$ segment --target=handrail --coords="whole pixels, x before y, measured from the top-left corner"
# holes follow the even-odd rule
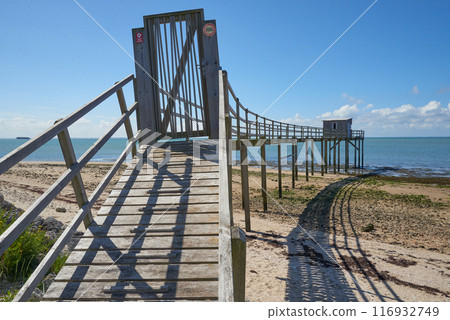
[[[233,224],[232,216],[231,197],[231,172],[228,153],[231,152],[228,148],[228,141],[231,133],[229,126],[231,123],[226,108],[228,97],[228,92],[226,84],[226,72],[219,69],[219,196],[219,284],[219,301],[234,301],[233,269],[232,256],[232,247],[231,228]]]
[[[51,127],[39,135],[0,159],[0,174],[6,171],[47,142],[55,136],[64,136],[63,143],[60,141],[68,168],[39,198],[8,227],[0,237],[0,256],[4,253],[46,207],[63,189],[67,184],[80,176],[80,172],[86,165],[123,124],[124,124],[129,142],[122,154],[97,187],[91,196],[79,202],[80,210],[66,229],[58,238],[53,246],[15,297],[13,301],[24,301],[28,300],[36,286],[38,285],[82,221],[86,219],[91,209],[123,162],[130,151],[135,155],[135,145],[138,137],[133,136],[131,124],[129,118],[138,108],[137,101],[127,110],[123,94],[122,87],[134,79],[134,75],[130,75],[119,82],[90,102],[65,118],[58,121]],[[77,160],[73,154],[72,145],[67,129],[74,123],[109,97],[115,93],[117,94],[118,100],[122,115],[112,127],[100,138]],[[80,179],[77,186],[84,192],[84,187]],[[67,157],[72,158],[69,163]]]
[[[122,80],[103,93],[62,120],[58,122],[34,138],[25,143],[0,159],[0,175],[7,171],[9,169],[32,153],[65,129],[74,123],[116,92],[125,85],[134,79],[134,75],[132,74]]]
[[[303,126],[289,123],[285,123],[280,121],[269,119],[254,112],[246,108],[241,104],[230,83],[227,81],[228,90],[236,103],[235,109],[230,105],[228,105],[230,116],[235,123],[233,133],[233,137],[239,139],[244,136],[249,139],[253,138],[257,139],[264,135],[267,138],[278,138],[323,139],[340,139],[344,138],[351,139],[364,139],[364,130],[353,130],[349,131],[345,130],[325,130],[319,127]],[[254,121],[248,119],[249,115],[255,117]],[[245,118],[241,115],[240,108],[245,115]],[[260,134],[261,128],[263,129],[264,134]],[[245,126],[240,126],[242,121]]]

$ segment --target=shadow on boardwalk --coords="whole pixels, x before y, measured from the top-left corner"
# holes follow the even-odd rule
[[[292,230],[288,237],[288,246],[289,264],[285,300],[290,301],[374,301],[401,301],[398,296],[380,274],[360,245],[357,233],[352,222],[353,211],[351,205],[352,194],[362,183],[363,176],[355,178],[351,177],[331,184],[324,189],[312,200],[301,214],[297,227]],[[343,236],[335,236],[338,228],[343,231]],[[362,277],[363,281],[354,279],[356,273]],[[383,287],[384,294],[379,291]],[[316,231],[311,231],[312,227]]]

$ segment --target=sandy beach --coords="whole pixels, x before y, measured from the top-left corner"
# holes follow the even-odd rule
[[[291,176],[289,171],[283,172],[283,198],[278,198],[276,170],[268,170],[268,212],[263,212],[259,170],[251,167],[249,175],[252,231],[247,233],[247,268],[246,295],[248,301],[450,301],[450,232],[450,179],[440,178],[434,179],[395,178],[368,176],[326,175],[322,177],[317,172],[307,183],[301,173],[294,189],[291,188]],[[0,177],[0,192],[6,200],[23,209],[28,208],[65,169],[64,163],[22,162]],[[78,209],[72,188],[69,184],[42,214],[43,217],[53,216],[64,223],[69,223]],[[88,193],[92,192],[112,164],[104,163],[92,163],[83,170],[82,177]],[[244,217],[241,205],[240,171],[235,168],[233,172],[233,198],[235,223],[244,228]],[[94,215],[119,177],[120,171],[107,188],[94,208]],[[66,208],[66,213],[57,212],[55,208]]]

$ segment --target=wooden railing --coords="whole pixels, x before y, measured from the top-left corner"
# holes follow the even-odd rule
[[[235,102],[234,105],[229,104],[228,109],[232,122],[232,137],[236,139],[244,138],[249,139],[259,139],[263,137],[267,139],[288,139],[295,138],[303,140],[310,139],[319,140],[323,138],[327,139],[359,139],[364,138],[364,131],[360,130],[343,131],[331,130],[325,130],[319,127],[303,126],[276,121],[257,114],[244,107],[228,81],[228,89]]]
[[[244,232],[239,228],[233,225],[232,200],[232,171],[231,167],[232,163],[230,141],[231,143],[231,119],[227,110],[228,101],[227,76],[226,72],[220,70],[219,73],[219,301],[245,301],[246,238]]]
[[[129,117],[138,109],[137,101],[128,109],[126,105],[122,89],[125,85],[134,80],[134,75],[130,75],[117,83],[99,96],[70,115],[63,119],[56,121],[54,125],[7,155],[0,159],[0,174],[5,172],[53,138],[57,136],[59,140],[66,164],[67,170],[0,236],[0,257],[63,189],[68,183],[72,181],[78,204],[80,208],[76,215],[60,236],[32,274],[16,295],[13,301],[27,301],[36,287],[40,282],[79,226],[83,220],[86,227],[92,222],[91,209],[122,164],[130,152],[136,156],[136,143],[137,139],[133,134]],[[68,129],[73,124],[113,94],[117,96],[122,115],[111,128],[88,149],[80,158],[76,159]],[[89,197],[87,197],[81,177],[80,172],[86,165],[123,124],[128,138],[128,143],[126,147],[100,183]]]

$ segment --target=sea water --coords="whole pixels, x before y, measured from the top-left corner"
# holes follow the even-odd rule
[[[366,138],[364,142],[364,165],[367,170],[383,170],[385,174],[394,175],[431,176],[450,177],[450,137],[435,138]],[[95,162],[114,162],[125,148],[128,140],[124,138],[111,138],[91,160]],[[63,161],[62,153],[57,139],[52,139],[25,159],[25,161]],[[20,139],[0,139],[0,158],[27,141]],[[97,139],[89,139],[73,138],[72,142],[78,159]],[[278,154],[277,147],[273,145],[266,148],[266,157],[268,165],[276,166]],[[287,145],[282,145],[282,163],[285,168],[291,167],[291,147]],[[316,170],[320,170],[320,143],[316,143],[315,156]],[[258,148],[253,148],[250,157],[256,163],[260,160]],[[341,167],[344,163],[344,142],[340,147],[341,159]],[[298,143],[298,150],[300,155],[304,154],[304,143]],[[354,157],[353,147],[350,147],[350,161],[352,165]],[[304,155],[298,163],[301,171],[303,165]],[[234,155],[235,161],[239,158],[236,151]]]

